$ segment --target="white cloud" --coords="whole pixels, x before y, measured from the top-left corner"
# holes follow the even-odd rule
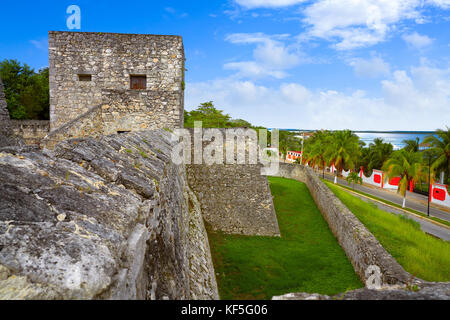
[[[300,12],[303,17],[302,22],[306,25],[307,31],[300,37],[304,39],[318,38],[333,42],[333,46],[338,50],[349,50],[371,46],[387,40],[391,34],[402,28],[402,23],[409,20],[419,24],[430,23],[430,19],[423,14],[428,7],[437,7],[441,9],[450,9],[450,0],[316,0],[312,1],[300,0],[234,0],[234,2],[247,9],[262,8],[279,8],[305,3]]]
[[[188,13],[179,13],[178,11],[171,7],[165,7],[164,10],[171,15],[178,17],[184,18],[188,16]]]
[[[236,3],[244,7],[249,9],[260,8],[277,8],[290,6],[301,3],[307,1],[305,0],[235,0]]]
[[[254,33],[250,34],[242,33],[228,35],[225,40],[235,44],[256,44],[256,47],[253,51],[253,61],[249,61],[231,62],[224,65],[224,69],[234,70],[238,71],[236,75],[240,77],[257,78],[267,76],[271,76],[280,79],[287,76],[286,70],[297,66],[300,62],[299,54],[293,49],[285,45],[283,41],[289,38],[288,34],[268,36],[262,33]]]
[[[450,7],[450,0],[427,0],[426,2],[431,5],[432,5],[445,9],[449,9]]]
[[[174,8],[170,7],[167,7],[163,9],[165,10],[165,11],[169,13],[174,14],[176,13],[176,10]]]
[[[48,39],[44,39],[40,40],[30,40],[30,43],[34,45],[37,49],[45,51],[48,51]]]
[[[421,49],[428,46],[432,44],[433,41],[434,40],[425,35],[421,35],[416,32],[414,32],[410,34],[406,34],[402,36],[403,40],[409,45],[415,48],[420,49]]]
[[[269,76],[278,79],[286,78],[287,74],[285,72],[277,70],[273,70],[265,68],[264,65],[257,63],[253,61],[244,61],[242,62],[233,62],[225,64],[224,68],[228,70],[236,70],[237,72],[236,76],[240,78],[261,78]]]
[[[385,100],[388,104],[397,106],[399,108],[417,115],[419,121],[422,113],[426,113],[429,115],[434,115],[437,123],[444,120],[444,122],[450,123],[450,69],[439,69],[427,66],[412,67],[409,74],[402,70],[394,72],[394,79],[382,81],[382,86]],[[439,117],[444,117],[440,121]]]
[[[335,49],[345,50],[369,46],[376,44],[385,40],[389,32],[395,29],[396,24],[405,19],[416,19],[421,16],[417,8],[422,2],[419,0],[362,0],[358,1],[350,0],[318,0],[304,10],[305,15],[304,22],[311,26],[307,33],[312,37],[322,38],[336,42]]]
[[[450,69],[442,70],[427,66],[413,68],[408,72],[400,70],[394,72],[393,79],[380,82],[382,93],[380,97],[371,97],[361,90],[345,93],[332,90],[312,90],[299,83],[283,83],[276,87],[258,85],[251,81],[242,81],[230,78],[187,84],[186,103],[187,109],[198,106],[201,102],[213,100],[216,106],[235,117],[248,120],[255,124],[264,125],[268,127],[315,129],[324,128],[328,129],[399,130],[432,130],[450,124]]]
[[[382,58],[374,56],[373,58],[367,59],[358,58],[352,59],[349,63],[354,69],[356,75],[361,78],[377,78],[377,77],[389,75],[390,71],[390,67],[388,63],[383,60]]]

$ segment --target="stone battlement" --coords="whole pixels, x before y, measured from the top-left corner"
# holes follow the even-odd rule
[[[50,129],[50,120],[11,120],[11,125],[12,131],[16,136],[21,136],[26,144],[39,144],[42,139],[49,133]]]

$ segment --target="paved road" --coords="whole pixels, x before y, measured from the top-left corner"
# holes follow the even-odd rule
[[[374,201],[356,193],[351,193],[364,201],[373,203],[379,208],[384,211],[393,213],[399,215],[406,215],[410,218],[418,222],[421,226],[422,231],[429,234],[442,239],[446,241],[450,241],[450,229],[445,228],[420,218],[412,214],[409,214],[402,210],[394,208],[376,201]]]
[[[358,190],[377,197],[397,204],[402,205],[402,197],[395,192],[379,189],[381,188],[371,187],[364,185],[355,184],[354,189]],[[406,198],[406,207],[423,213],[427,215],[427,197],[419,194],[413,193],[408,192]],[[430,206],[430,216],[436,217],[440,219],[445,220],[450,222],[450,213],[440,209]],[[338,178],[338,184],[349,186],[346,180]],[[332,181],[334,181],[334,176],[325,173],[325,179]],[[322,174],[319,176],[322,177]]]

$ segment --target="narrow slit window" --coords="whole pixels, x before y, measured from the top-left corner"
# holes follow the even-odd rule
[[[130,88],[134,90],[142,90],[146,89],[146,84],[147,84],[145,75],[140,75],[138,76],[130,76]]]
[[[88,74],[80,74],[78,75],[79,81],[88,82],[92,81],[92,75]]]

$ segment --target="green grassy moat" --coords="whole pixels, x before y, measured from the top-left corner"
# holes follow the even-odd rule
[[[443,282],[450,281],[450,242],[435,238],[425,233],[420,229],[420,225],[412,219],[390,213],[379,209],[375,204],[366,202],[357,197],[352,195],[329,182],[324,182],[335,194],[353,213],[359,219],[406,271],[419,278],[429,281]]]
[[[274,296],[294,292],[307,292],[331,295],[363,287],[352,266],[323,218],[305,184],[294,180],[274,177],[269,177],[269,180],[280,229],[281,237],[268,237],[229,235],[218,232],[214,232],[208,227],[208,233],[221,299],[270,299]]]

